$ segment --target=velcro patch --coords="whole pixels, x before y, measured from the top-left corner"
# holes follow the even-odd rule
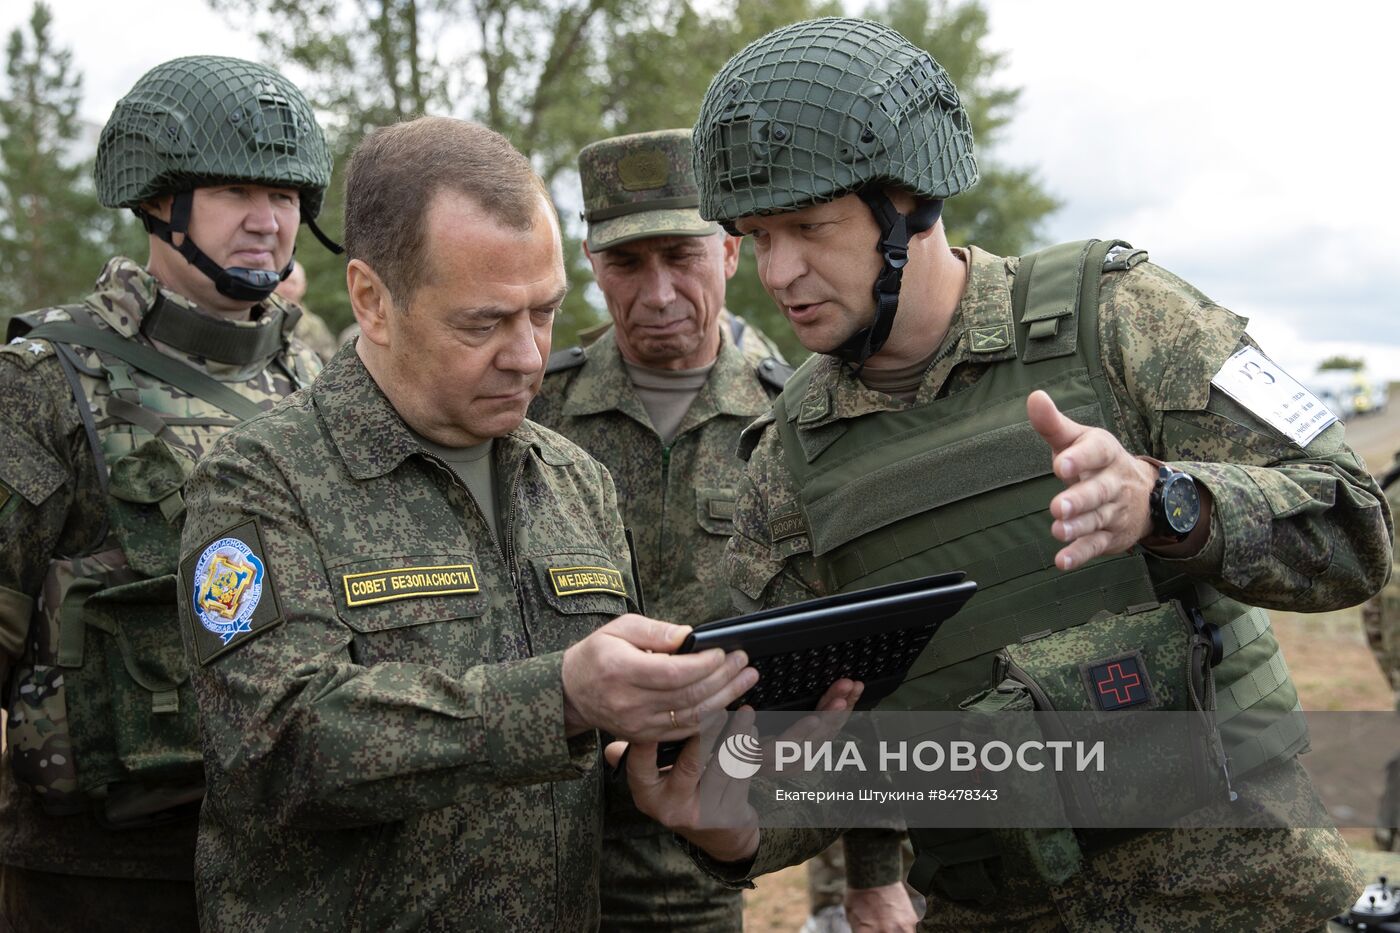
[[[969,333],[971,353],[984,353],[1001,351],[1007,349],[1011,344],[1010,327],[1005,324],[972,328]]]
[[[260,528],[256,519],[249,519],[218,535],[181,563],[181,576],[186,585],[186,596],[190,601],[190,628],[197,657],[202,666],[260,632],[282,622],[283,618],[271,576],[266,565]]]
[[[1156,698],[1140,653],[1132,652],[1121,656],[1094,661],[1081,665],[1081,670],[1093,704],[1100,710],[1111,711],[1140,706],[1156,706]]]
[[[341,575],[347,606],[353,607],[409,598],[458,594],[478,593],[480,589],[473,563],[449,565],[398,567]]]
[[[710,517],[715,519],[732,521],[734,517],[736,504],[733,499],[725,499],[711,498],[707,504],[707,510]]]
[[[830,397],[828,392],[821,392],[812,397],[805,398],[800,405],[798,420],[798,424],[811,424],[822,420],[828,415],[831,409]]]
[[[800,511],[794,506],[789,509],[773,515],[769,520],[770,539],[774,544],[785,539],[807,534],[807,528],[805,520]]]
[[[560,568],[548,567],[548,574],[556,596],[564,597],[589,593],[609,593],[626,598],[627,594],[624,578],[620,572],[611,568],[595,566],[573,566]]]

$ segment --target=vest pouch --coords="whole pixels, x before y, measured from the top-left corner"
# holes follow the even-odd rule
[[[196,709],[178,623],[176,577],[172,574],[104,589],[87,598],[78,617],[84,633],[81,664],[67,671],[70,729],[81,791],[99,802],[102,814],[113,827],[142,826],[170,817],[172,811],[202,798],[202,763]]]
[[[178,453],[161,439],[155,437],[111,464],[109,486],[109,514],[112,529],[119,542],[129,567],[138,575],[151,578],[174,573],[179,558],[179,541],[185,506],[181,491],[194,465],[187,456]]]
[[[1231,799],[1225,756],[1215,718],[1210,639],[1175,600],[1114,613],[1102,612],[1088,623],[1006,646],[994,662],[995,679],[1019,684],[1031,695],[1046,730],[1060,733],[1056,738],[1090,743],[1102,739],[1110,751],[1106,770],[1066,771],[1058,774],[1064,805],[1074,826],[1133,828],[1135,815],[1151,812],[1155,820],[1170,821],[1208,805]],[[1158,711],[1195,715],[1153,716]]]
[[[917,853],[908,882],[926,895],[935,891],[953,901],[974,901],[989,905],[996,901],[1000,876],[1008,870],[1020,875],[1027,867],[1048,884],[1063,884],[1081,869],[1083,857],[1075,832],[1064,827],[1007,827],[995,829],[910,829]],[[1032,696],[1024,685],[1008,679],[994,688],[983,691],[959,705],[967,715],[959,738],[979,743],[994,738],[1015,746],[1025,742],[1046,740]],[[1016,789],[1021,805],[1065,820],[1064,806],[1057,786],[1043,782]],[[1029,799],[1027,792],[1036,794],[1036,800]]]

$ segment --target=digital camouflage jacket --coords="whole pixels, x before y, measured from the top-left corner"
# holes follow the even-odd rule
[[[99,821],[78,787],[69,741],[65,679],[72,685],[75,671],[58,664],[60,609],[80,577],[104,586],[137,588],[174,573],[181,509],[180,485],[199,456],[237,420],[220,408],[96,351],[74,347],[75,376],[90,412],[106,468],[101,476],[73,391],[50,342],[20,336],[0,351],[0,661],[8,654],[8,746],[0,777],[0,861],[36,870],[104,876],[189,880],[192,874],[196,822],[192,815],[160,826],[113,831]],[[115,257],[104,269],[93,292],[81,304],[22,314],[18,329],[75,319],[149,347],[140,330],[148,311],[159,304],[167,318],[201,314],[183,297],[165,290],[135,261]],[[219,326],[254,331],[271,326],[285,326],[265,356],[240,365],[221,363],[159,344],[163,354],[213,378],[265,409],[315,377],[320,361],[298,343],[285,341],[294,318],[276,295],[255,310],[252,321]],[[151,643],[129,644],[133,666],[169,661],[183,673],[172,584],[169,601],[158,606],[118,604],[113,622],[124,627],[121,605],[137,613],[150,609]],[[40,804],[40,795],[68,810],[74,815],[51,816]],[[140,448],[159,457],[131,456]],[[163,649],[174,638],[173,660]]]
[[[574,351],[562,351],[566,367],[551,371],[530,408],[530,418],[568,437],[607,466],[616,484],[623,520],[632,533],[647,612],[655,618],[693,624],[734,614],[724,567],[724,547],[731,532],[734,504],[744,465],[737,455],[738,436],[746,426],[766,410],[782,381],[775,377],[766,385],[759,377],[763,360],[747,356],[733,345],[730,334],[723,329],[719,357],[670,445],[664,447],[631,383],[611,329],[581,353],[582,365],[566,366]]]
[[[563,649],[628,609],[633,591],[625,542],[609,472],[572,443],[527,421],[493,445],[506,533],[501,541],[450,467],[425,453],[364,367],[353,345],[344,346],[309,392],[223,437],[191,478],[180,574],[184,628],[204,735],[208,792],[201,817],[196,878],[204,930],[382,930],[585,929],[597,924],[600,770],[595,732],[565,740],[561,667]]]

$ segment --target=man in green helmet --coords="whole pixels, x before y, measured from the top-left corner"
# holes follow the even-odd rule
[[[7,746],[0,774],[0,930],[193,931],[196,927],[193,870],[197,814],[203,792],[201,754],[179,630],[174,575],[184,508],[182,488],[195,462],[219,434],[311,382],[321,366],[316,356],[290,337],[300,312],[272,293],[290,270],[299,223],[313,224],[332,170],[325,141],[304,95],[281,75],[263,66],[230,58],[194,57],[166,62],[147,73],[117,105],[99,140],[95,182],[103,205],[133,210],[151,235],[147,264],[117,256],[102,270],[92,293],[79,304],[33,311],[14,318],[0,360],[0,665],[8,722]]]
[[[977,181],[969,120],[944,69],[892,29],[865,20],[829,19],[787,25],[740,51],[710,84],[694,132],[702,215],[755,240],[761,280],[813,355],[741,443],[750,461],[727,557],[738,603],[765,607],[960,568],[980,584],[977,597],[940,631],[883,708],[946,710],[1022,685],[992,678],[1010,651],[1081,637],[1105,641],[1146,617],[1190,618],[1197,638],[1212,642],[1216,718],[1237,803],[1218,794],[1186,817],[1202,826],[1231,826],[1229,812],[1275,813],[1280,828],[1066,831],[1055,861],[1026,834],[910,829],[917,856],[909,880],[930,899],[922,930],[1213,930],[1317,928],[1355,895],[1362,882],[1339,835],[1329,825],[1296,755],[1308,746],[1295,691],[1262,605],[1317,612],[1355,604],[1378,590],[1389,575],[1391,523],[1382,495],[1332,415],[1263,356],[1240,319],[1122,242],[1084,241],[1013,259],[948,246],[939,217],[944,202]],[[665,776],[631,756],[628,776],[639,807],[703,848],[702,865],[735,884],[808,856],[830,841],[831,831],[701,828],[697,819],[700,750],[695,742]],[[1066,699],[1102,711],[1113,709],[1088,678],[1065,678]],[[1121,704],[1151,702],[1141,690]]]

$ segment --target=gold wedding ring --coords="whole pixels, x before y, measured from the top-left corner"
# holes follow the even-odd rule
[[[679,724],[677,720],[675,710],[669,710],[669,714],[671,723],[674,729],[679,729]]]

